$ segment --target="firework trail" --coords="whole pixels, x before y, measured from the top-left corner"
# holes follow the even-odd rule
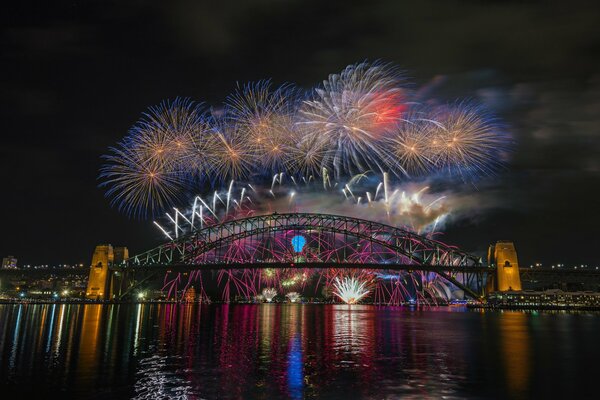
[[[381,222],[395,226],[402,226],[421,235],[433,233],[442,226],[451,209],[447,202],[446,194],[435,195],[428,192],[429,187],[410,184],[405,186],[389,187],[385,180],[369,174],[359,174],[344,182],[329,181],[325,188],[319,183],[312,180],[299,183],[292,177],[287,178],[281,174],[276,174],[277,178],[270,187],[265,188],[231,181],[225,191],[216,191],[207,197],[196,196],[191,209],[183,211],[174,210],[172,214],[168,214],[170,229],[155,222],[169,240],[177,235],[203,228],[203,227],[233,219],[275,212],[311,212],[316,208],[326,210],[332,214],[354,216]],[[453,208],[458,208],[458,204],[453,204]],[[294,201],[290,202],[292,192]]]

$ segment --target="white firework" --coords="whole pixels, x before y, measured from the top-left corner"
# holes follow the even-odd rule
[[[345,172],[359,172],[369,169],[383,170],[384,151],[381,140],[398,121],[406,108],[405,91],[401,88],[399,76],[396,70],[388,64],[362,62],[347,67],[339,74],[332,74],[323,82],[323,86],[315,89],[313,99],[304,101],[300,109],[298,124],[307,129],[308,133],[304,140],[317,141],[328,150],[323,167],[332,167],[337,176]]]
[[[276,289],[274,288],[265,288],[264,290],[263,288],[262,294],[266,301],[268,302],[272,302],[272,301],[277,295],[278,294]]]
[[[285,295],[290,300],[290,302],[295,303],[299,301],[301,296],[300,295],[298,292],[291,292]]]
[[[333,294],[339,297],[341,300],[347,304],[356,304],[362,299],[370,293],[367,281],[360,281],[354,277],[344,277],[341,281],[337,276],[333,285],[334,287]]]

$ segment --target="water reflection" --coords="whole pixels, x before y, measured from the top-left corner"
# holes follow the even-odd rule
[[[99,358],[102,353],[97,347],[99,344],[99,334],[102,316],[102,312],[103,306],[95,304],[83,307],[83,314],[80,331],[79,340],[79,344],[77,364],[76,370],[78,375],[77,381],[82,385],[87,384],[88,378],[92,378],[95,372],[98,368]]]
[[[303,397],[304,376],[303,371],[303,352],[301,338],[296,335],[290,341],[288,359],[287,377],[290,397],[294,399],[299,399]]]
[[[168,304],[129,305],[0,305],[0,384],[11,393],[44,395],[53,390],[75,397],[158,399],[163,398],[304,398],[308,397],[355,398],[404,397],[408,398],[525,397],[543,393],[553,374],[559,384],[561,371],[569,370],[569,362],[577,365],[577,353],[586,358],[600,356],[599,348],[591,348],[600,319],[583,315],[549,315],[532,321],[533,315],[521,313],[456,313],[446,309],[424,311],[366,306],[312,306],[295,304],[233,305],[208,306]],[[551,371],[542,377],[534,373],[542,360],[546,363],[549,352],[568,354],[557,373]],[[570,375],[571,381],[586,380],[586,372]],[[577,388],[563,392],[576,395]],[[580,335],[581,341],[573,340],[573,335]]]
[[[506,385],[509,393],[517,397],[526,397],[526,392],[528,383],[530,376],[530,348],[532,344],[530,343],[527,322],[528,324],[528,315],[521,312],[507,312],[504,316],[499,325],[501,350],[506,378]]]

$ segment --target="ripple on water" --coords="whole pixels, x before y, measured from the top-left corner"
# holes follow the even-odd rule
[[[135,393],[134,399],[142,400],[159,399],[187,399],[194,394],[191,386],[178,374],[177,367],[181,361],[181,357],[173,357],[157,355],[153,355],[139,360],[139,368],[136,374]]]

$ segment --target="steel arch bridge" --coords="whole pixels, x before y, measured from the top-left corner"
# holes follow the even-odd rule
[[[113,267],[117,271],[127,272],[178,271],[212,269],[295,268],[332,268],[427,271],[436,273],[463,290],[473,298],[483,297],[484,275],[490,270],[483,265],[480,258],[462,251],[457,248],[403,229],[372,221],[345,216],[311,213],[272,213],[228,221],[197,230],[143,253],[136,255]]]

